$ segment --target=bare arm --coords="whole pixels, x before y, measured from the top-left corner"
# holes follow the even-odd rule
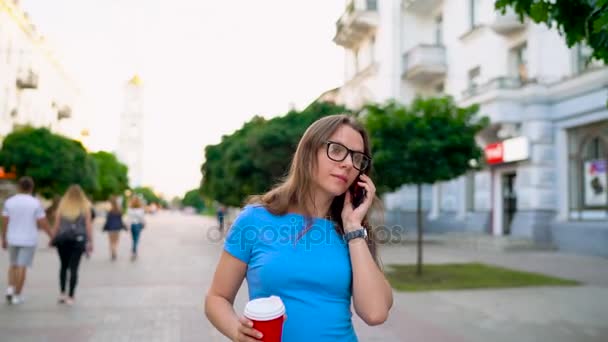
[[[390,309],[393,304],[393,296],[392,289],[382,271],[375,262],[366,241],[360,237],[348,242],[353,278],[353,302],[356,313],[369,325],[379,325],[387,320]],[[372,180],[366,174],[361,174],[357,183],[368,191],[363,203],[357,207],[353,208],[349,190],[346,193],[342,215],[345,231],[353,231],[360,228],[364,217],[374,201],[376,188]]]
[[[53,232],[48,221],[46,217],[44,217],[37,220],[38,227],[44,230],[51,239],[53,236]]]
[[[85,224],[89,251],[91,251],[93,247],[93,237],[92,222],[92,218],[90,210],[85,214]]]
[[[207,293],[205,300],[205,312],[210,322],[224,335],[234,341],[239,340],[239,329],[242,325],[233,307],[234,300],[246,274],[247,264],[236,258],[225,251],[223,251],[217,266],[212,283]],[[256,341],[252,338],[251,341]]]
[[[7,233],[9,218],[8,216],[2,216],[2,232],[1,230],[2,244],[3,248],[7,248],[7,242],[6,237],[7,239]]]
[[[388,317],[389,311],[393,304],[393,295],[391,287],[383,273],[374,261],[366,242],[363,238],[354,239],[349,242],[350,257],[352,266],[353,278],[353,302],[356,313],[369,325],[378,325],[384,323]]]

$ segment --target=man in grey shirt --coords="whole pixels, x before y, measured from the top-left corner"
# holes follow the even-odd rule
[[[24,300],[21,294],[26,276],[26,268],[31,267],[38,240],[38,227],[44,229],[50,237],[52,233],[43,208],[39,200],[32,195],[34,184],[33,180],[29,177],[21,177],[18,182],[18,188],[19,192],[5,201],[2,213],[3,218],[2,223],[2,249],[9,249],[10,263],[8,274],[8,279],[9,283],[6,293],[6,299],[11,304],[19,304]]]

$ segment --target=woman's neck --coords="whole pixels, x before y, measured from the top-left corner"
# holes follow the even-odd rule
[[[325,217],[328,215],[331,204],[334,198],[330,196],[325,196],[318,194],[313,194],[313,200],[309,202],[307,206],[293,206],[289,208],[289,212],[293,212],[305,215],[309,215],[313,217]]]

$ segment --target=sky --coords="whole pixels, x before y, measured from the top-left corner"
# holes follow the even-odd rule
[[[259,1],[235,0],[209,1],[205,0],[22,0],[21,5],[37,28],[49,43],[61,63],[80,88],[83,101],[79,115],[86,120],[90,135],[87,146],[92,151],[102,150],[113,151],[117,148],[120,118],[124,103],[124,92],[127,81],[136,73],[142,78],[144,89],[144,158],[143,185],[149,185],[167,197],[181,196],[188,190],[197,188],[201,179],[200,167],[204,159],[204,149],[206,145],[219,143],[222,135],[231,134],[256,114],[269,118],[286,113],[293,106],[300,110],[325,91],[340,86],[343,81],[343,50],[332,42],[335,31],[335,23],[344,10],[344,2],[335,0],[263,0]]]

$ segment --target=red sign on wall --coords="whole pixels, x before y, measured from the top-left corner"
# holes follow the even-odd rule
[[[518,138],[507,139],[501,142],[492,143],[487,145],[484,150],[485,157],[488,164],[497,164],[525,160],[529,158],[530,154],[530,148],[528,139],[525,137],[516,137]]]
[[[502,142],[498,142],[496,143],[488,144],[485,148],[484,152],[485,152],[486,161],[490,164],[495,164],[504,162],[503,161],[503,146]]]

